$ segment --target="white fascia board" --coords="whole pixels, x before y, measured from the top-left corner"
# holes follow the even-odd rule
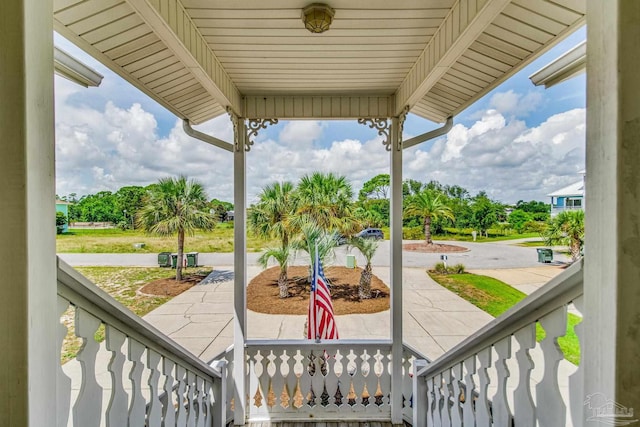
[[[528,77],[536,87],[542,85],[548,88],[571,78],[585,72],[586,66],[586,41],[584,41],[573,48],[540,69]]]
[[[103,76],[96,71],[60,49],[54,46],[54,69],[55,73],[73,82],[86,87],[96,87],[100,85],[103,78]]]

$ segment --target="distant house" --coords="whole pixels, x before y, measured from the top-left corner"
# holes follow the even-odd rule
[[[63,233],[68,231],[68,224],[69,216],[68,207],[71,203],[61,200],[57,199],[56,202],[56,212],[62,212],[65,216],[67,219],[67,224],[64,225],[62,231]]]
[[[233,221],[234,219],[234,211],[228,211],[227,214],[227,221]]]
[[[585,197],[584,189],[585,185],[585,173],[581,171],[582,179],[581,180],[547,195],[551,198],[551,218],[566,210],[584,210],[585,201],[584,197]]]

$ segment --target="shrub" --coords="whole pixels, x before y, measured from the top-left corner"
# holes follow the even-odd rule
[[[527,232],[543,233],[545,232],[547,228],[547,224],[543,222],[535,221],[529,221],[524,224],[524,231]]]
[[[465,273],[465,267],[463,264],[459,263],[455,265],[450,267],[447,269],[449,273],[457,274],[461,274]]]
[[[465,273],[465,266],[460,263],[450,266],[445,267],[445,264],[442,262],[438,262],[434,267],[434,271],[439,274],[461,274]]]
[[[425,236],[424,235],[424,229],[420,226],[416,227],[411,227],[403,228],[403,239],[410,240],[423,240]]]

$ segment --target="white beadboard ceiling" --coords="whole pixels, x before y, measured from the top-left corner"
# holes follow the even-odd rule
[[[324,2],[336,10],[331,30],[321,34],[310,34],[301,21],[301,9],[313,1],[288,0],[54,0],[54,23],[58,31],[180,117],[198,124],[231,110],[240,116],[250,118],[343,118],[396,116],[407,106],[417,115],[439,122],[465,108],[585,22],[585,0],[329,0]]]

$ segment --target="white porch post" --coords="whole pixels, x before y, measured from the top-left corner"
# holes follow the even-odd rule
[[[640,370],[637,365],[640,352],[640,80],[637,75],[640,68],[640,2],[633,0],[589,0],[588,5],[587,101],[587,163],[586,192],[589,202],[586,206],[586,236],[584,281],[586,310],[584,353],[584,396],[598,392],[624,406],[635,409],[636,419],[640,410]],[[588,404],[585,408],[585,417],[592,414]]]
[[[403,424],[402,393],[402,385],[403,381],[402,374],[403,336],[402,318],[403,314],[402,293],[402,156],[400,119],[392,118],[390,135],[391,139],[390,147],[391,163],[391,210],[390,223],[391,265],[391,328],[392,350],[392,388],[391,392],[392,400],[392,424]]]
[[[52,6],[52,0],[3,0],[0,4],[0,138],[2,149],[0,157],[0,176],[3,203],[0,212],[0,258],[3,264],[0,299],[0,424],[8,426],[54,426],[56,421],[56,370],[60,360],[56,348],[56,274],[54,217],[55,213]]]
[[[246,223],[246,155],[245,146],[247,138],[247,131],[245,119],[231,118],[238,121],[234,128],[236,133],[235,138],[234,165],[234,308],[235,312],[234,321],[234,380],[235,395],[234,425],[245,425],[245,404],[246,394],[245,387],[246,381],[245,358],[244,348],[246,336]]]

